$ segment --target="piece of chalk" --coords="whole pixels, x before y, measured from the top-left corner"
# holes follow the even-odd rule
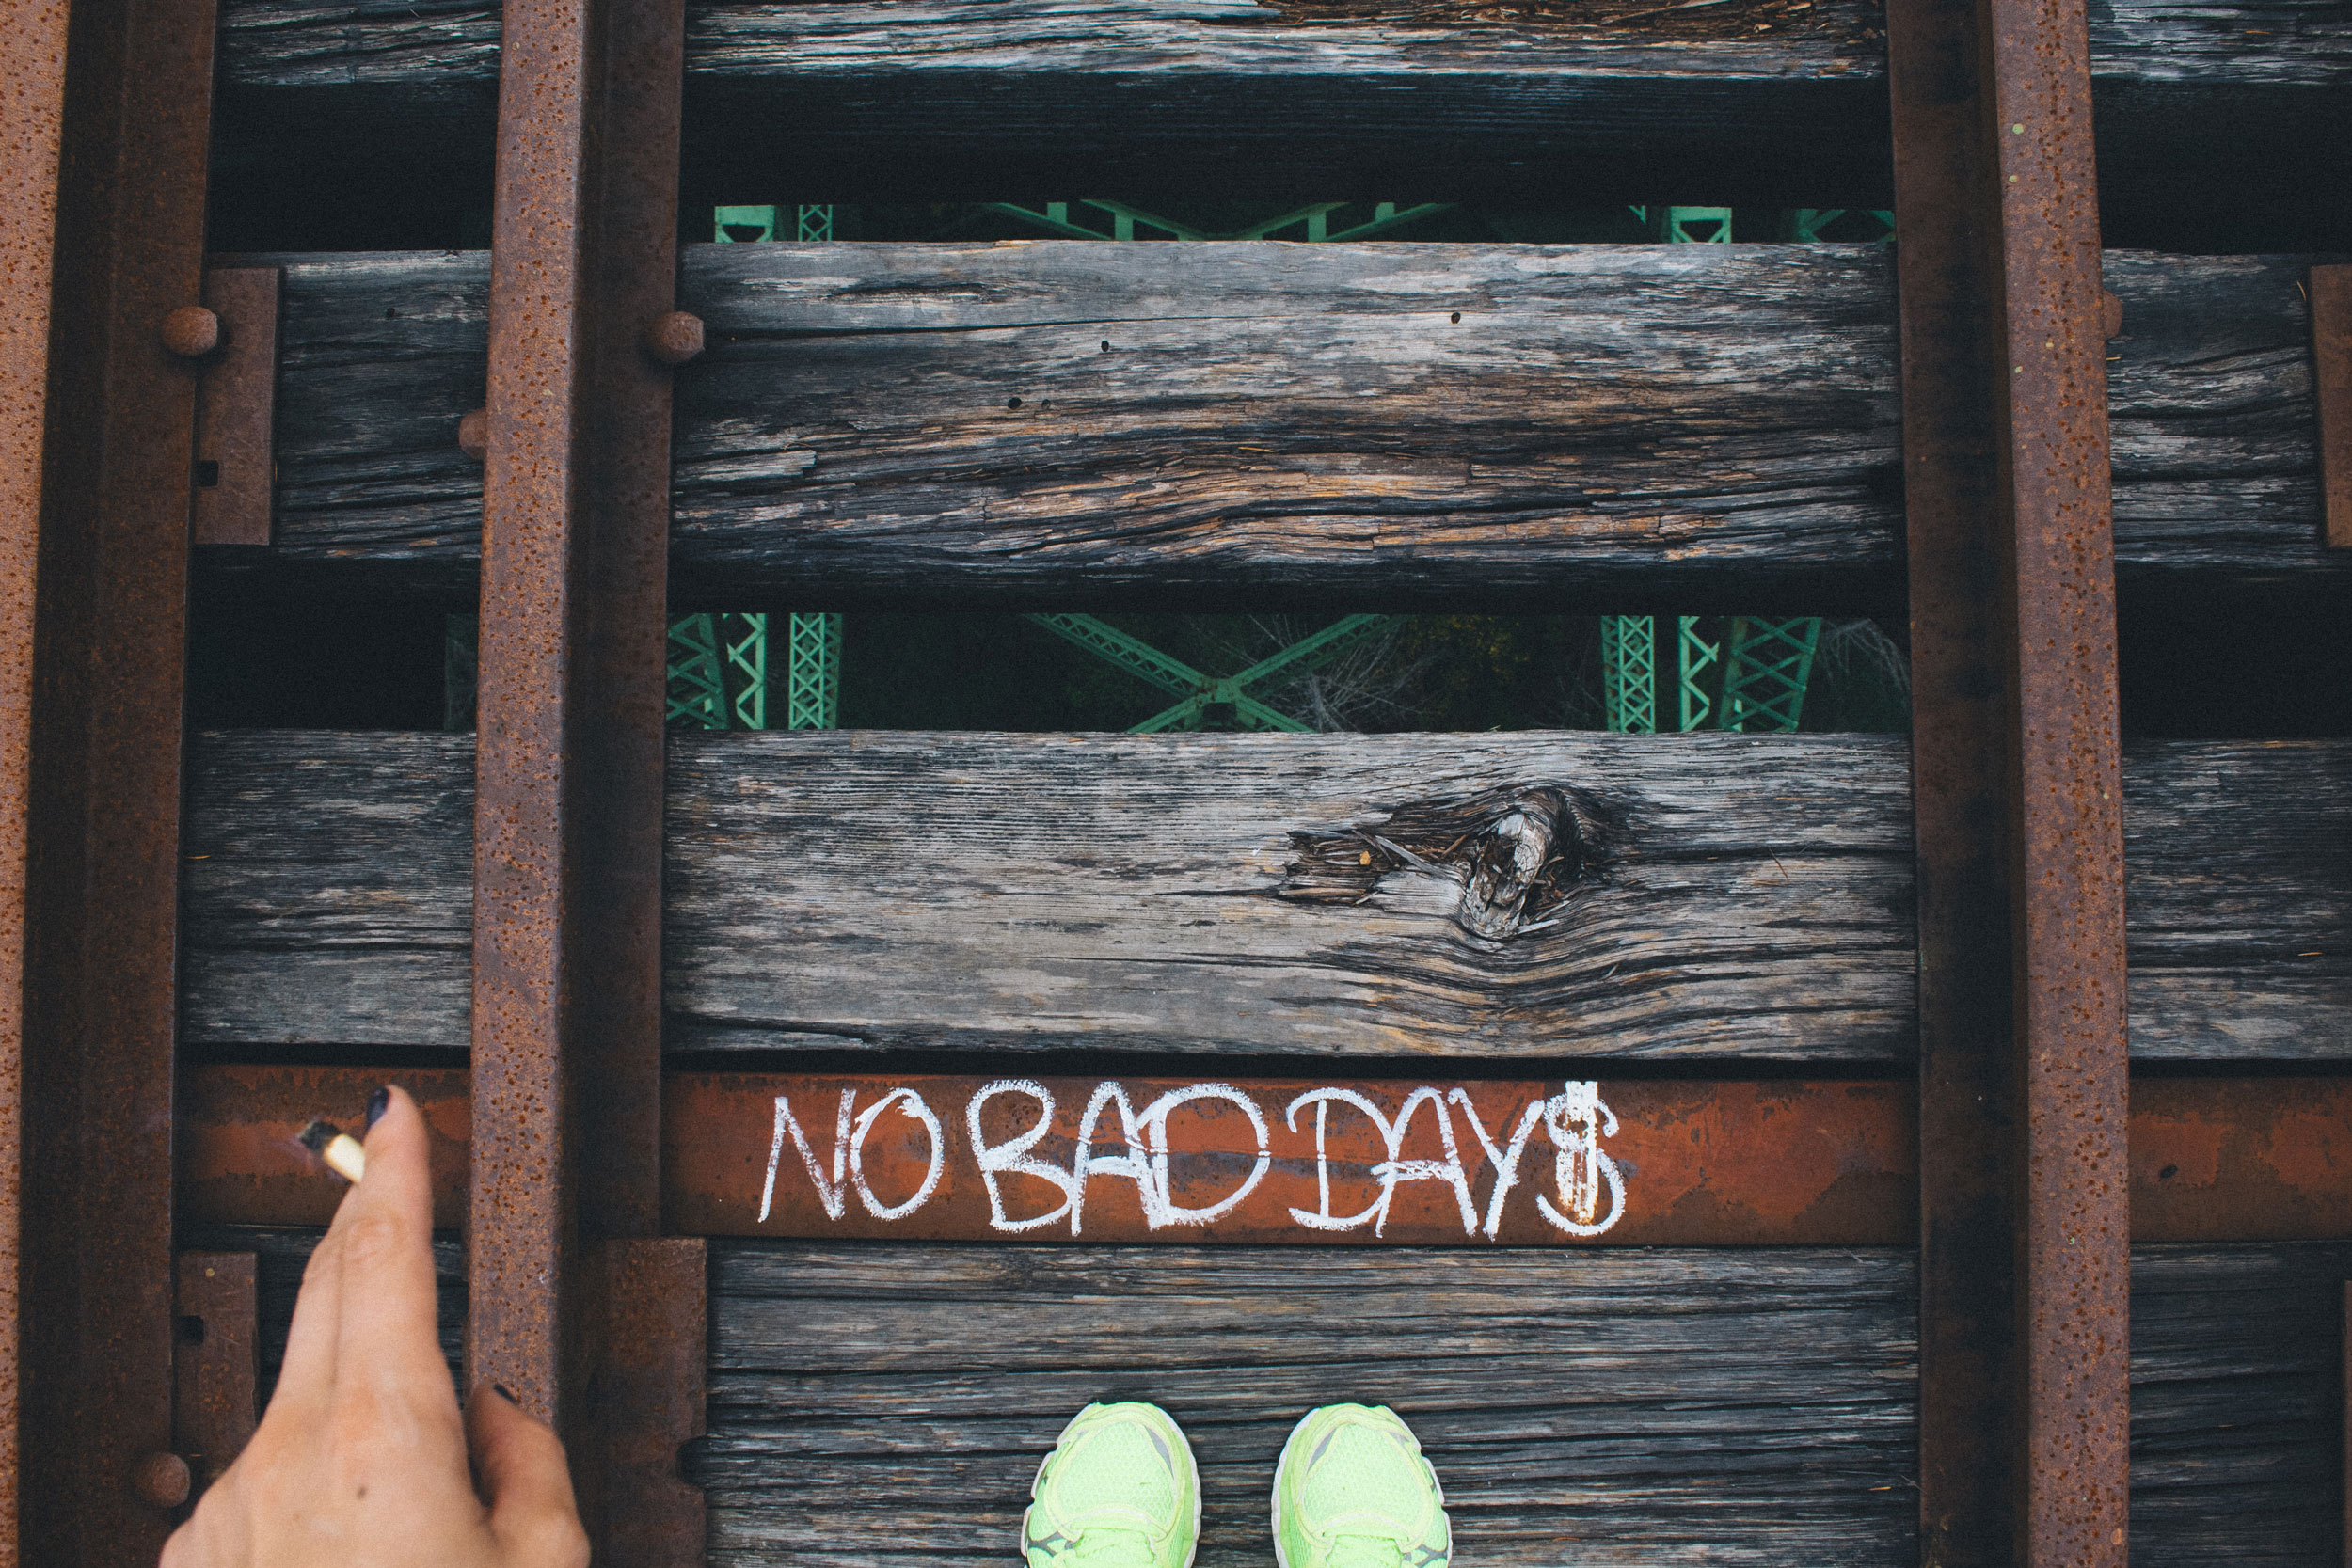
[[[337,1173],[355,1184],[363,1177],[365,1165],[364,1148],[358,1141],[323,1119],[314,1119],[297,1133],[297,1140]]]

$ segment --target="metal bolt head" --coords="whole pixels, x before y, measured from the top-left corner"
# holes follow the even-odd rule
[[[659,362],[673,366],[682,365],[698,356],[705,349],[705,325],[699,317],[688,311],[675,310],[655,317],[646,325],[643,341],[646,352]]]
[[[2120,295],[2110,290],[2102,290],[2102,324],[2104,339],[2112,340],[2122,335],[2123,327],[2123,305]]]
[[[200,306],[184,306],[171,311],[164,321],[161,335],[164,347],[174,356],[192,358],[209,355],[218,347],[221,338],[220,321],[213,310]]]
[[[461,418],[458,428],[458,444],[462,451],[475,462],[484,461],[486,456],[489,430],[486,407],[467,412]]]
[[[186,1501],[192,1487],[191,1470],[185,1460],[176,1453],[163,1451],[147,1454],[135,1464],[132,1477],[134,1489],[141,1499],[157,1508],[176,1508]]]

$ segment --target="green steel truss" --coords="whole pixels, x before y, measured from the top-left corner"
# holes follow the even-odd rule
[[[1693,243],[1730,244],[1732,239],[1732,209],[1724,207],[1662,206],[1649,207],[1632,206],[1629,210],[1648,227],[1652,237],[1663,243]]]
[[[1740,616],[1732,622],[1728,639],[1731,652],[1725,671],[1719,719],[1720,727],[1726,730],[1789,733],[1797,730],[1821,625],[1818,617],[1773,621]]]
[[[1623,733],[1654,733],[1656,728],[1656,658],[1654,624],[1649,617],[1605,616],[1600,624],[1608,730]]]
[[[1313,727],[1249,694],[1249,689],[1280,677],[1295,678],[1326,663],[1388,626],[1393,617],[1375,614],[1353,614],[1232,675],[1210,676],[1092,616],[1081,614],[1030,614],[1028,620],[1179,698],[1176,703],[1132,726],[1129,733],[1146,734],[1176,729],[1200,730],[1221,709],[1230,709],[1233,721],[1248,729],[1311,733]]]
[[[842,617],[836,613],[794,613],[788,616],[788,648],[787,727],[795,730],[837,728],[842,661]]]
[[[739,205],[714,207],[714,240],[718,243],[753,243],[775,241],[778,237],[779,209],[773,205]]]
[[[1162,217],[1123,202],[1084,199],[1074,206],[1092,209],[1110,217],[1107,230],[1072,218],[1073,202],[1051,202],[1039,209],[1009,203],[985,203],[989,210],[1065,238],[1126,241],[1138,238],[1138,229],[1166,239],[1184,241],[1233,241],[1268,239],[1288,229],[1298,228],[1307,242],[1317,243],[1371,239],[1450,208],[1450,203],[1424,203],[1402,209],[1391,201],[1375,204],[1372,219],[1331,231],[1329,215],[1348,204],[1343,202],[1317,202],[1231,231],[1211,231]]]
[[[1706,673],[1720,662],[1720,644],[1702,636],[1698,617],[1677,616],[1678,708],[1678,728],[1685,733],[1704,727],[1714,705]]]
[[[670,625],[668,638],[667,716],[670,722],[712,730],[766,728],[765,615],[698,613],[676,618]]]
[[[1783,212],[1780,239],[1806,243],[1820,243],[1822,230],[1851,212],[1861,214],[1872,221],[1878,230],[1860,243],[1871,243],[1891,240],[1894,235],[1894,214],[1890,210],[1788,209]]]

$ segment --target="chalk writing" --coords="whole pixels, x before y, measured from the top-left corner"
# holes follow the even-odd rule
[[[1546,1226],[1567,1237],[1605,1234],[1626,1214],[1626,1175],[1603,1146],[1619,1129],[1595,1081],[1567,1081],[1559,1093],[1507,1106],[1489,1127],[1470,1087],[1410,1086],[1391,1112],[1370,1086],[1317,1086],[1294,1094],[1272,1118],[1251,1092],[1229,1083],[1191,1083],[1164,1090],[1140,1109],[1121,1081],[1098,1082],[1072,1127],[1057,1123],[1055,1091],[1032,1078],[1000,1078],[966,1093],[957,1123],[964,1148],[951,1155],[948,1124],[914,1086],[890,1086],[861,1107],[857,1086],[839,1090],[830,1150],[820,1150],[786,1094],[776,1094],[758,1215],[764,1224],[773,1211],[788,1141],[827,1222],[842,1221],[852,1196],[867,1216],[887,1223],[914,1216],[934,1198],[959,1167],[977,1177],[992,1230],[1013,1235],[1066,1225],[1069,1237],[1084,1236],[1090,1193],[1101,1179],[1132,1185],[1145,1228],[1209,1226],[1236,1210],[1273,1176],[1279,1211],[1304,1231],[1385,1233],[1399,1194],[1418,1183],[1437,1183],[1465,1236],[1497,1240],[1514,1193],[1526,1183],[1525,1158],[1539,1128],[1552,1146],[1549,1188],[1537,1178],[1532,1204]],[[867,1147],[879,1135],[893,1151],[882,1194],[868,1177]],[[1423,1232],[1434,1217],[1423,1200],[1414,1210]],[[877,1133],[886,1112],[904,1132]],[[1349,1212],[1334,1210],[1339,1186]],[[923,1176],[908,1189],[918,1157]]]

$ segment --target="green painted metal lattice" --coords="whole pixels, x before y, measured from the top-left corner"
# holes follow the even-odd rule
[[[1656,657],[1654,624],[1650,617],[1606,616],[1600,619],[1607,728],[1617,733],[1654,733],[1656,728]]]
[[[839,693],[842,660],[842,616],[833,613],[795,613],[788,616],[787,647],[788,656],[787,727],[793,730],[838,728]]]
[[[1726,668],[1719,721],[1720,728],[1751,733],[1797,731],[1821,626],[1818,617],[1777,621],[1742,617],[1733,620],[1728,639],[1732,653]]]
[[[1089,199],[1078,202],[1050,202],[1038,209],[1009,203],[987,203],[987,209],[1063,238],[1124,241],[1152,236],[1176,241],[1242,241],[1273,238],[1293,228],[1310,244],[1370,239],[1452,208],[1450,203],[1423,203],[1401,210],[1395,202],[1375,203],[1372,219],[1331,231],[1331,214],[1349,204],[1343,202],[1316,202],[1235,230],[1214,231],[1161,216],[1124,202]],[[1104,214],[1111,221],[1108,229],[1093,227],[1072,216],[1073,206]]]
[[[1699,617],[1677,616],[1678,729],[1687,732],[1704,727],[1714,705],[1706,673],[1720,662],[1720,644],[1705,637],[1700,630],[1701,623]]]
[[[1172,730],[1199,730],[1223,718],[1246,729],[1312,733],[1314,727],[1252,695],[1248,689],[1305,674],[1386,627],[1393,617],[1373,614],[1353,614],[1230,676],[1212,676],[1094,617],[1080,614],[1030,614],[1028,620],[1179,698],[1178,702],[1131,726],[1129,733],[1145,734]]]

